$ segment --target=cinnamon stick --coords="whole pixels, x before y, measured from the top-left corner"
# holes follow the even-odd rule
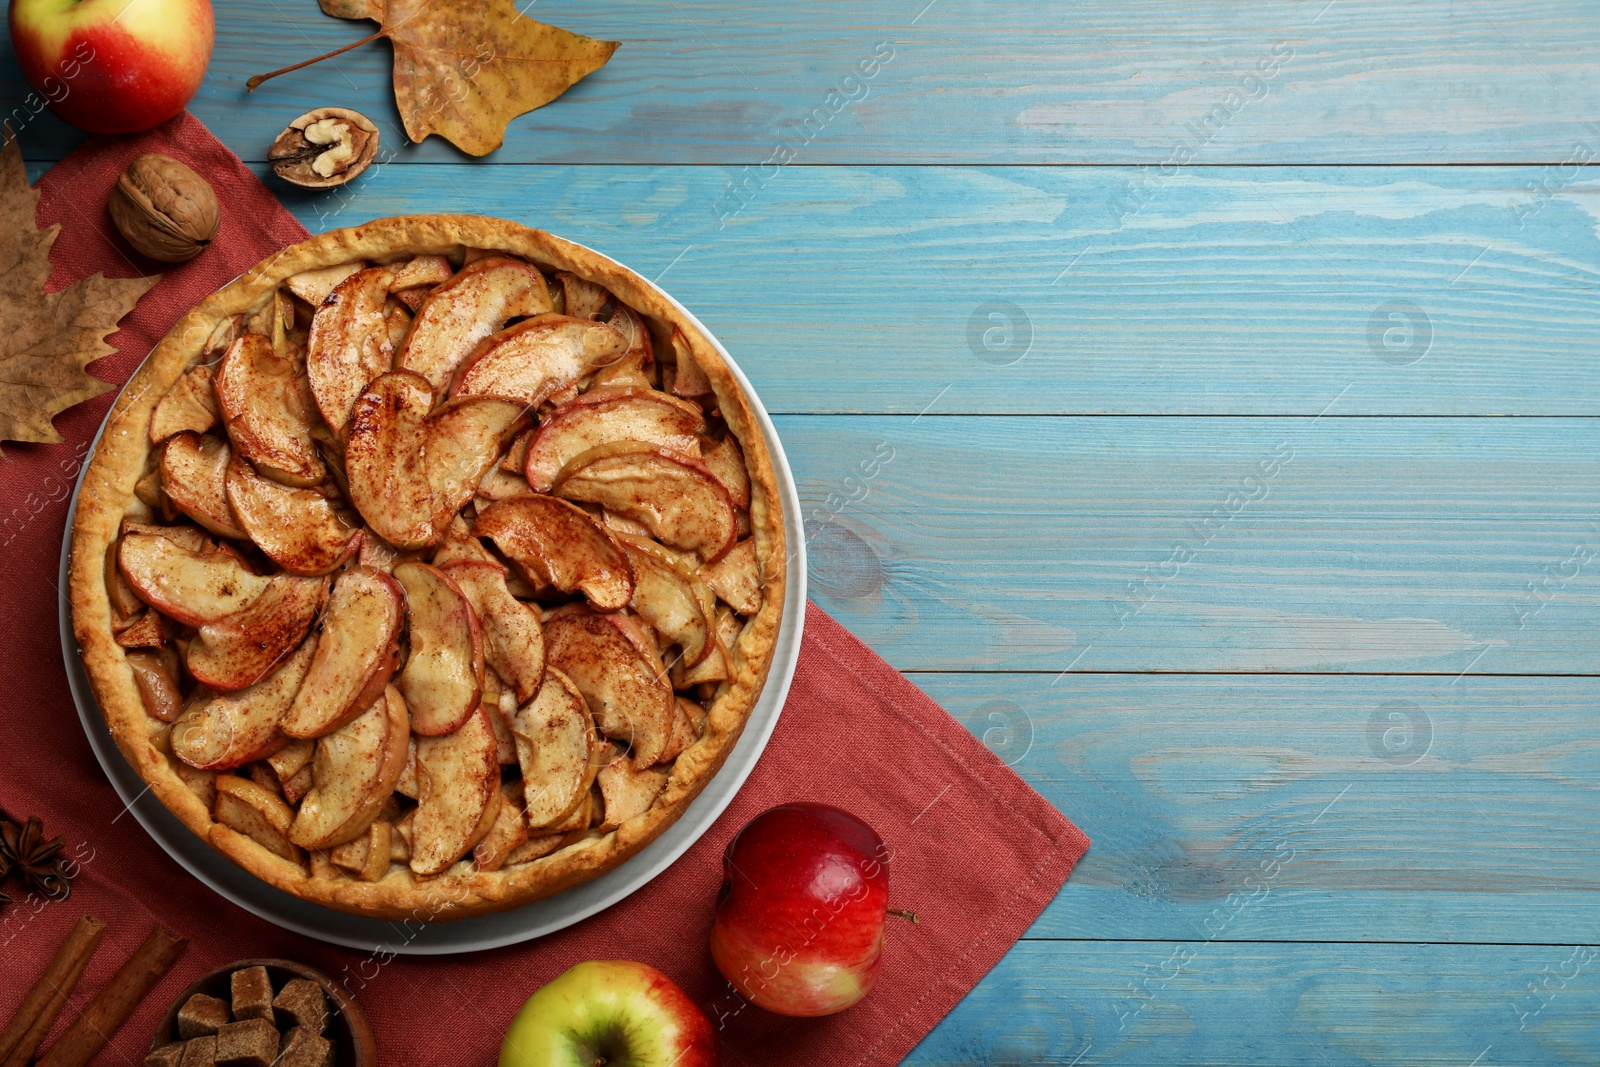
[[[4,1067],[22,1067],[33,1056],[53,1025],[98,945],[105,928],[104,923],[90,916],[83,916],[73,928],[0,1037],[0,1064]]]
[[[186,948],[187,941],[158,925],[99,991],[80,1015],[38,1062],[37,1067],[85,1067],[164,975]]]

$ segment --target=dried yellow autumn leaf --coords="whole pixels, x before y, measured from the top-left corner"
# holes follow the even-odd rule
[[[104,340],[160,276],[111,280],[98,273],[51,294],[44,291],[52,267],[49,254],[60,228],[59,223],[40,231],[34,224],[39,193],[29,186],[19,145],[7,126],[0,158],[0,290],[9,296],[0,306],[0,440],[33,443],[62,443],[50,420],[63,410],[114,388],[85,371],[87,363],[117,351]]]
[[[518,15],[512,0],[320,0],[323,12],[339,18],[376,20],[382,28],[374,35],[390,38],[394,52],[393,76],[396,99],[408,137],[417,142],[436,132],[471,155],[484,155],[502,145],[506,126],[513,118],[549,103],[609,60],[619,42],[599,41]]]

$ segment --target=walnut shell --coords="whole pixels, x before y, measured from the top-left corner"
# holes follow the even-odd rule
[[[108,197],[108,209],[118,230],[137,251],[152,259],[170,263],[183,262],[197,255],[212,241],[220,225],[220,209],[213,189],[201,176],[180,161],[164,155],[151,153],[136,158],[122,174]]]
[[[331,188],[347,183],[366,170],[376,157],[380,140],[378,127],[361,113],[346,108],[324,107],[305,113],[294,120],[276,139],[269,150],[268,159],[275,173],[285,181],[309,189]],[[308,132],[320,138],[314,141]]]

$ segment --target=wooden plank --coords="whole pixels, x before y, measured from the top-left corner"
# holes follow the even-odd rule
[[[1161,0],[1018,5],[876,2],[841,9],[825,0],[772,4],[677,0],[669,5],[545,0],[529,13],[572,30],[625,42],[609,65],[552,106],[515,121],[499,162],[711,163],[758,166],[783,145],[800,163],[1130,163],[1560,162],[1580,143],[1600,150],[1593,124],[1600,88],[1590,75],[1600,57],[1600,10],[1585,0],[1523,0],[1498,4],[1273,0],[1243,5],[1217,0],[1190,5],[1181,19]],[[245,157],[259,159],[288,118],[332,102],[359,108],[383,124],[395,147],[401,144],[390,88],[390,49],[379,43],[279,79],[244,97],[249,76],[355,42],[372,26],[320,16],[310,0],[273,4],[218,0],[218,48],[194,112]],[[436,162],[461,158],[436,139],[404,152],[407,158]],[[14,67],[6,67],[0,89],[8,111],[25,97]],[[55,156],[76,138],[58,123],[40,121]],[[869,78],[849,82],[876,56],[888,57]]]
[[[1122,1067],[1223,1067],[1246,1064],[1279,1067],[1344,1067],[1362,1064],[1403,1064],[1419,1067],[1593,1063],[1600,1004],[1600,956],[1590,932],[1587,945],[1524,947],[1264,944],[1022,942],[904,1062],[909,1067],[981,1064],[1088,1064]],[[893,969],[894,939],[890,939],[886,969]]]
[[[1094,843],[1067,885],[1030,931],[1032,937],[1113,940],[1476,942],[1558,943],[1581,935],[1593,940],[1600,893],[1600,747],[1594,719],[1600,680],[1583,678],[1324,677],[1072,674],[1061,681],[1039,674],[915,674],[916,682],[1091,837]]]
[[[1600,422],[1590,419],[1309,419],[1035,418],[784,416],[776,420],[796,473],[809,527],[812,596],[900,669],[929,670],[1533,673],[1592,673],[1600,668],[1600,650],[1593,638],[1600,525]]]
[[[481,212],[539,225],[602,250],[656,278],[697,313],[741,361],[774,411],[1053,414],[1590,414],[1600,411],[1600,320],[1594,296],[1600,273],[1600,179],[1581,182],[1537,200],[1518,191],[1542,171],[1502,168],[1227,170],[1182,174],[1119,231],[1112,206],[1135,172],[1079,169],[790,168],[726,228],[713,213],[725,179],[714,168],[521,168],[395,165],[331,196],[284,195],[289,205],[314,232],[386,215],[431,210]]]

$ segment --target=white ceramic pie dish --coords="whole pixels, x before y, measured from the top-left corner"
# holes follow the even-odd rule
[[[547,898],[503,912],[441,924],[403,924],[334,911],[278,890],[242,869],[197,836],[154,797],[117,748],[95,701],[74,640],[67,580],[69,545],[77,503],[76,489],[68,512],[61,559],[60,614],[64,659],[74,700],[94,752],[127,808],[174,859],[212,889],[247,910],[288,929],[350,948],[420,955],[475,951],[521,942],[559,930],[616,903],[652,879],[685,852],[716,820],[752,771],[775,726],[797,665],[806,601],[806,557],[797,490],[773,424],[746,377],[720,342],[670,295],[654,287],[696,325],[728,363],[764,433],[783,500],[789,548],[789,578],[780,627],[767,682],[731,755],[681,817],[643,851],[606,874]]]

